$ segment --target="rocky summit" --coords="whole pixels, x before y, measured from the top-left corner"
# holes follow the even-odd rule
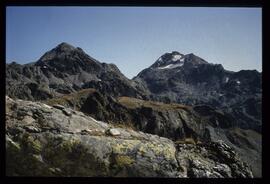
[[[131,80],[125,77],[114,64],[103,63],[86,54],[81,48],[73,46],[67,43],[61,43],[32,63],[21,65],[14,62],[6,65],[6,172],[8,176],[85,176],[140,177],[203,177],[212,178],[245,177],[261,177],[261,150],[262,142],[261,129],[262,125],[261,114],[261,73],[254,70],[243,70],[236,72],[225,70],[221,64],[213,64],[193,54],[185,54],[175,51],[162,55],[150,67],[143,70]]]
[[[226,71],[221,64],[212,64],[193,54],[184,55],[174,51],[175,52],[163,54],[153,65],[139,73],[133,80],[150,94],[150,99],[167,103],[171,103],[171,102],[189,105],[208,105],[214,108],[218,108],[225,112],[230,113],[236,121],[237,126],[246,129],[252,129],[258,132],[261,132],[261,100],[262,90],[261,86],[262,82],[261,77],[261,73],[255,70],[242,70],[238,72]]]
[[[113,96],[126,95],[142,98],[143,94],[134,86],[133,82],[125,77],[114,64],[101,63],[89,56],[80,48],[76,48],[66,43],[61,43],[55,48],[45,53],[37,62],[21,65],[14,62],[6,65],[6,91],[8,96],[15,98],[19,98],[29,100],[42,100],[67,94],[83,89],[93,87],[106,92]]]

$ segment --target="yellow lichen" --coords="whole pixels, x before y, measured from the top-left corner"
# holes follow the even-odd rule
[[[152,152],[155,156],[160,156],[165,158],[167,160],[171,160],[175,158],[175,151],[176,151],[174,146],[170,144],[161,144],[157,142],[146,142],[142,144],[142,142],[138,140],[124,140],[123,142],[117,143],[111,143],[111,144],[113,151],[114,154],[126,154],[132,151],[136,151],[142,154],[143,155],[147,155],[146,153]]]
[[[136,161],[130,157],[126,155],[116,155],[115,157],[115,161],[117,165],[117,166],[121,167],[128,166],[134,163]]]
[[[165,157],[165,159],[169,160],[174,159],[175,155],[175,150],[174,146],[170,145],[161,144],[154,142],[149,142],[151,143],[146,143],[142,145],[141,146],[138,150],[139,151],[143,154],[147,152],[152,152],[157,156],[161,156]]]
[[[134,147],[140,143],[140,141],[138,140],[126,140],[120,143],[112,143],[112,148],[114,153],[120,154],[122,153],[126,153],[126,152],[131,150],[135,148]]]

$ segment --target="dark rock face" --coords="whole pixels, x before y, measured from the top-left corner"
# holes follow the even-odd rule
[[[147,90],[150,95],[151,99],[166,102],[173,102],[190,105],[197,105],[204,104],[219,108],[226,112],[231,113],[236,121],[239,128],[252,129],[259,132],[261,131],[261,73],[254,70],[242,70],[238,72],[233,72],[225,70],[220,64],[211,64],[193,54],[184,55],[176,52],[171,53],[167,53],[159,58],[152,66],[139,73],[134,79],[136,81]],[[177,55],[178,60],[174,59]]]
[[[109,124],[96,120],[77,111],[58,105],[52,107],[39,102],[16,100],[6,97],[6,172],[8,176],[102,176],[125,177],[253,177],[249,167],[245,163],[238,159],[237,155],[229,146],[224,143],[212,143],[200,145],[175,144],[169,139],[153,135],[121,128],[116,128]],[[187,154],[192,155],[195,159],[190,159]],[[110,135],[106,132],[114,132]],[[203,163],[203,171],[201,165],[201,163]],[[196,150],[205,150],[199,152]]]
[[[7,64],[6,67],[6,92],[10,97],[31,100],[43,100],[57,96],[74,92],[78,90],[93,87],[102,91],[106,91],[110,96],[127,95],[142,98],[143,94],[139,90],[135,88],[134,82],[131,81],[124,76],[115,65],[102,63],[88,56],[82,49],[74,47],[66,43],[62,43],[55,48],[43,55],[37,62],[24,65],[20,65],[15,63]]]
[[[183,139],[186,137],[192,137],[197,140],[202,131],[203,127],[199,118],[192,109],[191,107],[182,106],[177,104],[171,105],[141,100],[129,97],[120,97],[116,99],[110,96],[104,95],[97,91],[93,92],[91,91],[86,97],[80,98],[76,101],[72,100],[77,98],[77,93],[63,97],[65,98],[51,99],[44,102],[50,105],[61,104],[67,107],[73,107],[101,121],[131,125],[136,129],[144,132],[154,134],[175,140],[179,139]],[[71,100],[65,100],[67,99],[73,99]]]
[[[220,139],[233,146],[249,164],[254,166],[253,169],[254,174],[259,177],[261,176],[261,129],[262,125],[261,110],[261,101],[262,95],[261,82],[261,74],[255,70],[242,70],[238,72],[233,72],[225,70],[220,64],[211,64],[193,54],[184,55],[176,52],[167,53],[159,58],[152,66],[142,71],[133,79],[149,93],[152,100],[161,101],[166,103],[170,103],[174,102],[194,106],[193,110],[197,112],[202,122],[205,122],[207,125],[204,132],[204,138],[209,139],[216,140]],[[179,55],[178,60],[174,59],[175,55]],[[256,163],[250,158],[254,157],[257,162]],[[245,132],[242,134],[238,134],[238,127],[240,132]],[[246,146],[240,146],[240,143]]]

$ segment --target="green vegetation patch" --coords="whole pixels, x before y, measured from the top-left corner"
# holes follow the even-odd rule
[[[29,153],[38,154],[41,152],[42,148],[40,141],[36,138],[35,138],[29,134],[25,133],[26,134],[23,134],[21,139],[19,140],[20,142],[20,144],[22,148],[22,150]]]

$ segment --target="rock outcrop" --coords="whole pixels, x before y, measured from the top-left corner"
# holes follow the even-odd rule
[[[253,177],[249,167],[239,159],[236,153],[227,145],[221,142],[193,145],[175,143],[169,139],[150,134],[132,130],[114,127],[113,125],[98,121],[82,113],[60,105],[51,106],[38,102],[16,100],[6,97],[6,172],[8,176],[102,176],[125,177]]]
[[[181,141],[187,139],[191,140],[195,143],[200,142],[209,142],[218,140],[222,140],[227,144],[234,148],[244,161],[251,165],[252,165],[252,171],[256,177],[261,176],[261,135],[255,131],[250,129],[248,130],[237,128],[234,118],[229,113],[225,113],[208,105],[193,106],[195,107],[178,104],[165,104],[160,102],[148,101],[138,99],[129,97],[120,97],[116,99],[109,96],[104,95],[93,89],[88,89],[72,94],[66,95],[61,98],[54,98],[44,102],[50,105],[60,104],[81,111],[99,120],[111,123],[119,127],[131,128],[131,129],[145,132],[168,138],[174,141]]]

